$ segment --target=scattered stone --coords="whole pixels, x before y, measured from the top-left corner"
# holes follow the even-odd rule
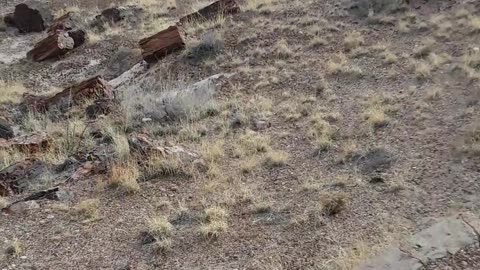
[[[74,30],[72,31],[68,31],[68,35],[73,39],[74,43],[73,49],[74,48],[76,48],[85,43],[86,38],[86,34],[85,31],[81,30]]]
[[[134,5],[130,5],[122,7],[114,7],[108,8],[102,11],[101,14],[97,15],[91,24],[91,27],[95,28],[100,31],[106,31],[106,25],[115,25],[121,22],[125,22],[124,26],[125,25],[129,27],[135,27],[143,20],[144,16],[144,11],[141,7]]]
[[[142,55],[143,59],[149,63],[153,63],[169,54],[174,52],[185,48],[185,44],[182,38],[178,26],[171,26],[170,27],[150,37],[145,38],[140,40],[139,44],[142,49]]]
[[[50,142],[50,138],[44,133],[33,133],[27,135],[19,136],[9,140],[0,139],[0,149],[12,148],[16,148],[18,150],[22,152],[31,153],[37,153],[49,147]]]
[[[28,58],[36,62],[44,61],[44,60],[60,56],[65,54],[74,48],[75,42],[71,36],[66,32],[57,32],[51,35],[50,35],[36,44],[33,49],[28,52],[27,55]]]
[[[381,173],[390,168],[391,165],[394,159],[391,153],[386,150],[387,149],[381,148],[376,148],[363,155],[359,157],[355,158],[361,170],[365,174],[376,174]]]
[[[217,1],[201,9],[196,12],[192,13],[180,18],[180,23],[183,24],[191,22],[196,22],[214,19],[219,16],[230,14],[238,13],[241,9],[235,0],[217,0]]]
[[[256,118],[252,119],[253,130],[256,131],[258,131],[266,129],[270,127],[271,127],[271,123],[268,120],[264,119],[254,119]]]
[[[9,123],[4,120],[0,118],[0,138],[5,139],[9,139],[14,137],[14,133],[13,130],[9,124]]]
[[[30,183],[39,177],[43,174],[48,171],[48,166],[44,162],[39,160],[35,158],[30,158],[22,161],[16,162],[4,169],[0,171],[0,196],[7,196],[11,194],[21,193],[28,185]]]
[[[123,17],[120,10],[118,8],[114,7],[110,8],[108,8],[102,11],[100,16],[101,16],[108,22],[113,24],[122,20],[123,18]]]
[[[197,154],[186,150],[182,147],[177,145],[175,146],[161,146],[159,141],[154,140],[146,133],[130,133],[128,140],[131,151],[135,152],[135,153],[143,155],[147,155],[155,152],[163,156],[175,154],[179,155],[183,154],[190,157],[195,157],[199,156]]]
[[[93,100],[100,99],[113,99],[114,97],[112,88],[101,76],[97,76],[80,83],[69,87],[58,93],[50,97],[44,97],[29,95],[24,95],[24,102],[27,108],[33,111],[38,111],[43,112],[53,108],[57,108],[64,112],[71,106],[80,104],[89,99]]]

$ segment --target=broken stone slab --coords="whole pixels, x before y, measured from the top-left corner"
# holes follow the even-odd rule
[[[23,201],[11,205],[7,208],[5,212],[15,214],[23,213],[27,211],[38,209],[40,208],[40,206],[37,202],[33,201]]]
[[[17,149],[19,151],[29,153],[37,153],[42,151],[48,148],[50,143],[50,138],[44,133],[33,133],[31,134],[15,137],[9,140],[0,139],[0,149],[4,149],[13,148]]]
[[[415,256],[420,259],[425,263],[434,260],[445,257],[449,254],[454,254],[464,247],[471,245],[477,242],[478,240],[474,230],[462,220],[454,217],[450,217],[442,220],[428,228],[412,236],[408,241],[415,250]]]
[[[142,55],[143,59],[149,63],[153,63],[166,56],[176,51],[181,50],[185,48],[185,44],[180,33],[179,27],[175,26],[171,26],[166,29],[161,31],[154,35],[140,40],[139,44],[142,50]]]
[[[16,5],[13,15],[13,22],[14,26],[18,29],[20,33],[41,32],[45,30],[46,24],[50,22],[53,18],[50,8],[44,2],[40,1],[28,1],[23,3]]]
[[[240,8],[235,0],[219,0],[201,9],[196,12],[189,14],[183,17],[179,20],[181,24],[184,24],[194,22],[204,21],[213,19],[219,16],[223,16],[228,14],[232,14],[240,12]]]
[[[449,217],[441,220],[428,228],[421,231],[407,239],[406,244],[399,248],[394,246],[388,249],[383,253],[379,255],[372,260],[356,268],[356,270],[413,270],[422,269],[424,265],[431,261],[445,257],[449,254],[453,254],[466,247],[478,242],[478,237],[473,228],[462,220],[456,217]]]
[[[143,20],[144,16],[144,9],[138,6],[134,5],[127,5],[129,6],[116,7],[112,7],[102,10],[101,14],[97,15],[91,24],[91,27],[96,29],[100,31],[106,31],[106,24],[111,26],[125,21],[125,25],[129,27],[135,27]]]
[[[6,196],[23,192],[28,186],[31,183],[40,177],[50,169],[47,164],[40,160],[35,158],[29,158],[22,161],[15,162],[6,168],[0,171],[0,196]]]
[[[88,100],[105,99],[114,99],[113,88],[100,76],[97,76],[69,87],[50,97],[46,97],[30,95],[24,95],[24,103],[27,108],[34,111],[44,112],[52,108],[57,108],[64,112],[71,106],[80,104]]]
[[[116,78],[109,81],[109,84],[115,89],[126,84],[128,84],[131,82],[140,75],[144,73],[148,68],[148,63],[145,61],[141,61],[141,62],[135,65],[130,69],[126,71]]]

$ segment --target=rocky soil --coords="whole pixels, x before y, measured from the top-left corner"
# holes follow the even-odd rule
[[[471,0],[425,1],[379,0],[308,0],[136,1],[0,0],[0,269],[357,269],[379,254],[451,216],[480,216],[480,4]],[[478,242],[446,257],[427,258],[420,264],[426,269],[478,269]],[[480,227],[473,223],[472,232],[480,232]]]

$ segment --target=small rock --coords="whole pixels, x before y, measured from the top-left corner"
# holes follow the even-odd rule
[[[40,208],[40,206],[37,202],[33,201],[27,201],[25,202],[21,202],[14,204],[9,207],[10,211],[14,213],[21,213],[29,210],[38,209]]]
[[[14,133],[12,128],[11,127],[7,122],[2,119],[0,119],[0,138],[6,139],[10,139],[14,137]]]
[[[252,121],[253,123],[253,128],[256,132],[257,131],[263,130],[271,126],[271,123],[266,120],[253,119]]]

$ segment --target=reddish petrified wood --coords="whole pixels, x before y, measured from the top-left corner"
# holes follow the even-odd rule
[[[49,147],[50,141],[49,137],[43,133],[33,133],[31,134],[15,137],[9,140],[0,139],[0,149],[16,148],[18,151],[32,153],[37,153]]]
[[[189,14],[185,16],[180,19],[180,23],[184,24],[185,23],[205,20],[209,20],[222,15],[238,13],[241,9],[235,0],[219,0],[201,9],[196,12]]]
[[[30,158],[25,160],[14,163],[8,167],[0,171],[0,196],[7,196],[13,194],[22,192],[24,187],[33,179],[35,179],[45,172],[47,169],[47,165],[43,162],[35,158]]]
[[[97,76],[67,88],[51,97],[42,97],[30,95],[24,95],[24,103],[30,110],[37,111],[45,111],[53,108],[57,108],[64,111],[70,107],[70,106],[79,104],[89,99],[114,99],[113,89],[101,76]]]
[[[71,38],[67,32],[57,32],[50,35],[35,45],[34,48],[27,53],[27,57],[34,61],[39,62],[50,58],[57,57],[66,53],[70,50],[74,48],[75,43],[72,37]]]
[[[54,20],[51,24],[47,31],[49,34],[54,33],[59,30],[63,31],[67,31],[72,30],[77,27],[76,26],[73,20],[74,12],[69,12]]]
[[[142,56],[144,60],[150,63],[154,62],[161,58],[162,58],[171,53],[182,49],[186,46],[182,38],[178,26],[170,26],[170,27],[150,37],[142,39],[139,43],[142,50]]]
[[[44,24],[44,20],[42,16],[38,10],[31,8],[26,4],[23,3],[16,6],[13,15],[13,20],[15,25],[21,33],[36,32],[42,32],[45,28]]]

